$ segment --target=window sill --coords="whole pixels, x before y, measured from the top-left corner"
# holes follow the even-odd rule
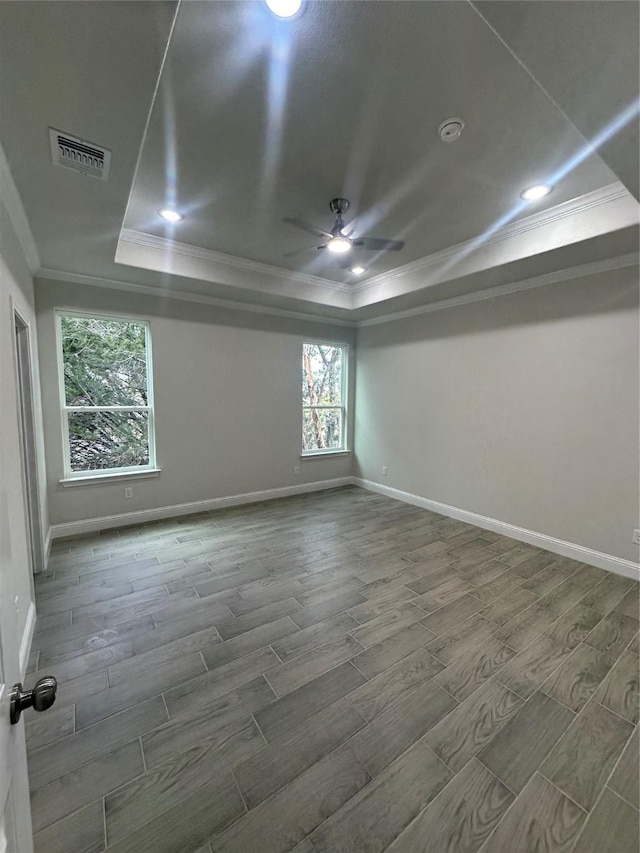
[[[306,460],[317,458],[336,457],[344,457],[352,455],[350,450],[328,450],[326,451],[320,451],[305,453],[301,453],[300,458]]]
[[[161,469],[158,468],[154,469],[146,469],[142,471],[121,472],[98,474],[93,474],[86,476],[70,477],[59,480],[59,484],[64,488],[74,487],[86,485],[96,485],[114,482],[121,482],[133,479],[155,478],[160,475]]]

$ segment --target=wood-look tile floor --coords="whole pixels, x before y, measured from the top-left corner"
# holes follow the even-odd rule
[[[55,543],[48,573],[36,579],[38,620],[28,685],[47,672],[59,677],[58,701],[47,714],[26,716],[36,853],[383,853],[638,853],[638,616],[638,583],[442,516],[352,487],[166,521]]]

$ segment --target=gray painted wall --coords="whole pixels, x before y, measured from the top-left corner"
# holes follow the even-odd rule
[[[638,548],[631,543],[632,530],[639,525],[638,440],[638,269],[628,268],[358,330],[355,457],[299,460],[299,352],[304,336],[354,343],[351,329],[58,282],[37,281],[36,288],[50,511],[53,524],[342,477],[350,474],[626,559],[638,560]],[[125,501],[123,483],[62,489],[58,482],[63,475],[55,352],[55,307],[120,313],[150,320],[152,332],[160,478],[133,482],[134,498]],[[352,368],[350,399],[353,404],[355,372]]]
[[[301,425],[301,345],[304,337],[353,343],[353,331],[347,328],[247,312],[75,284],[37,280],[36,291],[47,465],[47,480],[52,524],[112,515],[348,476],[352,469],[351,456],[300,459]],[[114,313],[149,320],[151,326],[156,416],[157,462],[163,473],[157,478],[132,481],[134,498],[125,500],[123,482],[62,488],[63,464],[55,342],[55,308]],[[350,401],[354,400],[352,368]],[[297,464],[300,469],[298,476],[292,471]]]
[[[638,548],[631,543],[633,529],[639,527],[638,438],[639,415],[638,268],[632,267],[455,308],[359,329],[357,347],[356,475],[366,479],[626,559],[638,560]],[[388,476],[382,477],[381,466],[388,466]]]

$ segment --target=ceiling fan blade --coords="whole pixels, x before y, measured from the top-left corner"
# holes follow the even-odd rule
[[[322,249],[326,246],[321,246],[311,245],[283,254],[283,257],[291,257],[308,251],[314,249]]]
[[[320,238],[329,239],[332,237],[331,233],[315,227],[297,218],[285,217],[284,221],[302,230],[312,234]]]
[[[379,238],[364,237],[352,241],[353,245],[368,250],[377,251],[396,251],[401,250],[404,246],[404,241],[391,240]]]

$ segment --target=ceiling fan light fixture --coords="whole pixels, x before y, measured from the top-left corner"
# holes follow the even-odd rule
[[[366,271],[364,267],[359,265],[355,265],[350,268],[350,272],[355,275],[360,275],[362,274]]]
[[[302,4],[302,0],[265,0],[267,6],[272,13],[278,17],[283,18],[288,18],[292,17],[298,13]]]
[[[158,211],[159,215],[167,221],[171,223],[176,223],[182,220],[183,216],[175,210],[166,208]]]
[[[328,250],[337,254],[342,254],[348,252],[352,248],[350,240],[344,237],[336,236],[330,239],[326,245]]]
[[[352,222],[349,233],[345,234],[345,223],[342,216],[349,207],[349,199],[341,198],[335,198],[330,201],[330,208],[335,217],[335,222],[330,231],[324,230],[297,218],[285,217],[284,221],[324,241],[318,246],[306,248],[326,249],[333,254],[345,254],[355,247],[363,251],[385,252],[390,251],[400,251],[404,246],[405,241],[364,236],[351,237],[354,233]],[[339,265],[345,270],[351,268],[351,263],[344,263]],[[286,255],[298,254],[299,251],[307,251],[305,248]],[[352,269],[353,274],[361,274]],[[365,272],[364,267],[360,272]],[[355,267],[360,266],[354,263]]]
[[[525,189],[521,194],[522,198],[527,201],[535,201],[544,197],[550,193],[552,189],[551,186],[544,184],[537,184]]]

